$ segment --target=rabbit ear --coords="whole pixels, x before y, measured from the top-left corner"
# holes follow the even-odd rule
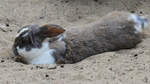
[[[44,25],[40,27],[40,32],[44,34],[44,36],[50,37],[54,37],[59,35],[60,34],[64,33],[65,31],[65,29],[64,29],[58,25],[56,25],[50,24],[52,25],[48,24],[46,25]]]

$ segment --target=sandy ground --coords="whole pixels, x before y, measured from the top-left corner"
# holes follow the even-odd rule
[[[84,25],[91,22],[98,20],[102,16],[111,11],[116,10],[122,10],[135,12],[139,14],[143,14],[149,17],[150,13],[150,0],[0,0],[0,84],[150,84],[150,39],[149,30],[145,32],[147,33],[147,38],[134,49],[117,51],[115,52],[109,52],[90,57],[86,59],[81,62],[75,64],[67,65],[26,65],[14,61],[11,49],[12,44],[17,31],[21,26],[29,24],[41,24],[52,23],[61,25],[65,28],[69,28],[71,26],[77,26]]]

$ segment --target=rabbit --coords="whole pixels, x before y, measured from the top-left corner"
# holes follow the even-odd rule
[[[88,24],[84,26],[80,26],[64,29],[61,26],[57,25],[52,25],[48,24],[43,26],[33,25],[29,25],[24,27],[19,31],[14,43],[13,47],[13,51],[15,55],[19,55],[27,64],[70,64],[79,62],[88,57],[105,52],[121,50],[122,49],[128,49],[136,47],[136,45],[142,41],[144,33],[143,34],[143,29],[147,28],[148,24],[148,19],[142,16],[139,16],[134,13],[131,13],[123,11],[114,11],[110,13],[102,17],[102,18],[95,22]]]

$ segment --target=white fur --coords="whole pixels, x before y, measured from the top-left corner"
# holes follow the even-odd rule
[[[144,17],[138,16],[135,14],[131,14],[128,19],[134,21],[135,24],[134,27],[136,31],[134,32],[137,33],[142,32],[143,28],[142,30],[142,23],[144,23],[144,28],[146,28],[148,24],[148,22],[143,20],[146,18]]]
[[[29,33],[30,32],[26,32],[22,37],[26,37]]]
[[[65,33],[61,35],[56,36],[59,38],[58,41],[62,41],[64,37],[65,39],[66,35]]]
[[[149,28],[147,26],[149,25],[148,22],[149,21],[144,21],[144,28]],[[139,16],[142,18],[140,19],[145,19],[147,18],[143,16]]]
[[[15,36],[18,37],[19,37],[21,33],[25,32],[26,31],[30,29],[27,27],[25,28],[24,28]],[[28,34],[27,32],[24,36],[28,35]]]
[[[42,43],[42,47],[40,49],[38,48],[32,48],[32,50],[28,51],[25,50],[25,48],[21,49],[18,47],[17,48],[18,52],[25,60],[26,61],[28,62],[26,63],[33,64],[54,64],[55,62],[55,58],[53,57],[53,53],[56,51],[54,49],[50,49],[49,47],[49,43],[48,40],[46,40]]]
[[[142,32],[142,27],[141,22],[137,19],[137,15],[135,14],[131,14],[131,16],[133,20],[136,24],[135,25],[136,32]]]

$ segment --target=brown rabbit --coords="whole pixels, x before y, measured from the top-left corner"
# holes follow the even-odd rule
[[[80,61],[90,56],[98,54],[105,52],[118,50],[123,49],[128,49],[133,48],[139,43],[142,41],[143,32],[143,28],[146,28],[148,21],[145,17],[141,16],[137,16],[136,14],[131,14],[133,13],[114,11],[116,12],[112,12],[105,16],[100,19],[100,20],[90,24],[88,24],[85,26],[79,27],[69,28],[65,31],[64,29],[57,25],[47,25],[39,27],[40,26],[34,25],[29,25],[19,31],[19,32],[14,43],[13,49],[15,54],[20,55],[25,62],[29,64],[51,64],[55,63],[59,64],[64,63],[75,63]],[[24,39],[27,38],[27,40]]]

